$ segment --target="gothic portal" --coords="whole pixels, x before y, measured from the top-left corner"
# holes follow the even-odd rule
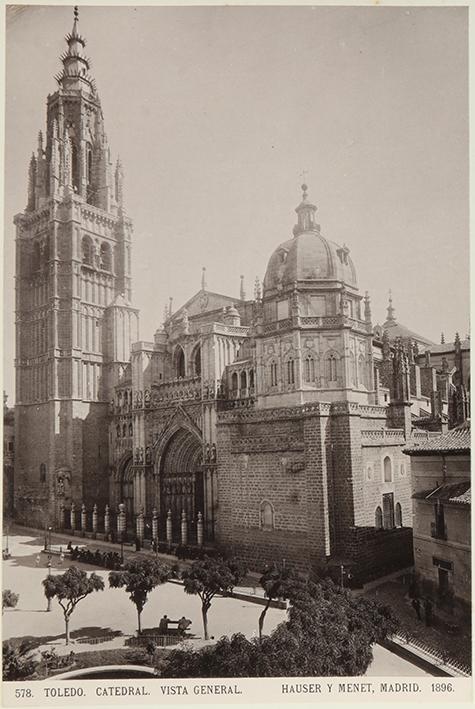
[[[159,488],[161,533],[165,536],[166,530],[166,518],[171,511],[172,535],[174,540],[179,542],[181,534],[181,521],[183,513],[185,513],[189,530],[190,541],[196,539],[196,528],[197,516],[199,512],[203,513],[204,505],[204,489],[202,465],[202,444],[198,437],[184,428],[180,428],[171,438],[160,461]]]

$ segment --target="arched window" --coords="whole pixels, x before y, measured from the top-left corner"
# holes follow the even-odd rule
[[[193,358],[193,364],[194,376],[201,376],[201,347],[197,346],[194,351]]]
[[[249,372],[249,387],[252,388],[254,387],[254,371],[252,368]]]
[[[129,437],[132,437],[133,435],[133,426],[131,421],[129,424]]]
[[[77,148],[74,142],[71,140],[71,159],[72,181],[73,187],[77,189],[78,187],[78,155]]]
[[[287,383],[290,385],[295,383],[295,367],[294,360],[290,358],[287,362]]]
[[[395,512],[395,523],[396,527],[401,527],[403,526],[402,521],[402,510],[401,506],[399,502],[396,503]]]
[[[121,436],[121,428],[120,424],[117,424],[116,429],[116,434],[117,438],[120,438]]]
[[[270,385],[271,387],[276,386],[278,382],[277,377],[277,364],[275,361],[271,361],[269,365],[269,377]]]
[[[100,266],[102,270],[111,271],[111,249],[109,244],[102,242],[100,249]]]
[[[304,381],[308,383],[314,382],[315,378],[315,360],[311,355],[307,355],[304,362]]]
[[[82,263],[86,265],[93,266],[93,248],[92,241],[89,236],[84,236],[82,240]]]
[[[358,383],[368,388],[366,372],[365,360],[364,356],[360,353],[358,360]]]
[[[328,383],[337,382],[338,374],[338,359],[335,353],[331,352],[331,353],[327,355],[326,360],[325,375]]]
[[[177,378],[185,378],[185,358],[183,350],[180,346],[178,346],[175,355],[175,370]]]
[[[383,520],[382,511],[380,506],[379,505],[376,509],[375,514],[375,528],[378,529],[382,529],[383,525]]]
[[[384,477],[384,482],[392,482],[392,465],[391,460],[388,455],[384,459],[383,463]]]
[[[264,531],[272,531],[274,528],[274,510],[272,504],[265,500],[260,503],[260,528]]]
[[[355,356],[353,352],[350,352],[350,381],[353,386],[356,386],[357,382],[356,373],[356,363]]]
[[[92,181],[92,149],[90,145],[88,143],[87,152],[87,179],[88,185],[90,185]]]
[[[238,389],[238,375],[235,371],[232,375],[231,380],[231,386],[233,393],[237,393]]]
[[[366,476],[368,481],[371,481],[373,477],[373,468],[372,464],[369,464],[366,469]]]
[[[127,437],[127,427],[125,423],[124,422],[123,427],[122,434],[124,438]]]
[[[41,483],[45,483],[46,481],[46,466],[43,462],[42,464],[41,462],[39,470],[40,474],[40,481]]]
[[[240,375],[240,386],[241,390],[247,389],[247,374],[245,370],[243,370]]]
[[[405,463],[401,463],[400,466],[400,475],[401,477],[405,477],[406,473]]]

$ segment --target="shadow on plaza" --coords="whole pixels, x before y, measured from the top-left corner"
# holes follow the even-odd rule
[[[67,556],[61,564],[58,554],[49,554],[42,549],[29,555],[21,556],[11,556],[8,560],[13,567],[36,568],[42,569],[47,572],[47,566],[49,558],[51,559],[51,573],[60,573],[67,570],[71,566],[75,566],[81,569],[89,571],[97,571],[103,568],[95,565],[74,560]]]
[[[84,641],[84,650],[86,650],[88,644],[96,644],[95,640],[99,638],[106,638],[109,640],[123,636],[123,632],[119,630],[114,630],[110,627],[90,626],[86,626],[70,632],[70,638],[74,641]],[[46,644],[64,644],[65,638],[65,632],[59,634],[39,636],[27,635],[12,637],[8,639],[8,642],[15,646],[25,643],[32,650]]]

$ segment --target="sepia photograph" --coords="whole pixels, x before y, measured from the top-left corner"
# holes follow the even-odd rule
[[[5,5],[3,316],[3,423],[2,662],[6,706],[111,702],[163,702],[174,694],[206,701],[253,701],[246,678],[273,678],[272,690],[279,701],[374,699],[446,698],[471,677],[471,590],[468,6],[333,5],[42,5]]]

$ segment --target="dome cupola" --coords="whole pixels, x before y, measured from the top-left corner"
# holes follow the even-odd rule
[[[326,281],[338,282],[353,289],[357,288],[356,272],[347,246],[341,246],[323,237],[320,231],[320,225],[315,222],[317,207],[308,200],[308,189],[305,183],[302,187],[302,200],[296,209],[298,221],[293,230],[293,238],[279,245],[270,258],[264,280],[264,295],[271,295],[273,291],[280,291],[287,287],[294,287],[295,283],[299,284]]]

